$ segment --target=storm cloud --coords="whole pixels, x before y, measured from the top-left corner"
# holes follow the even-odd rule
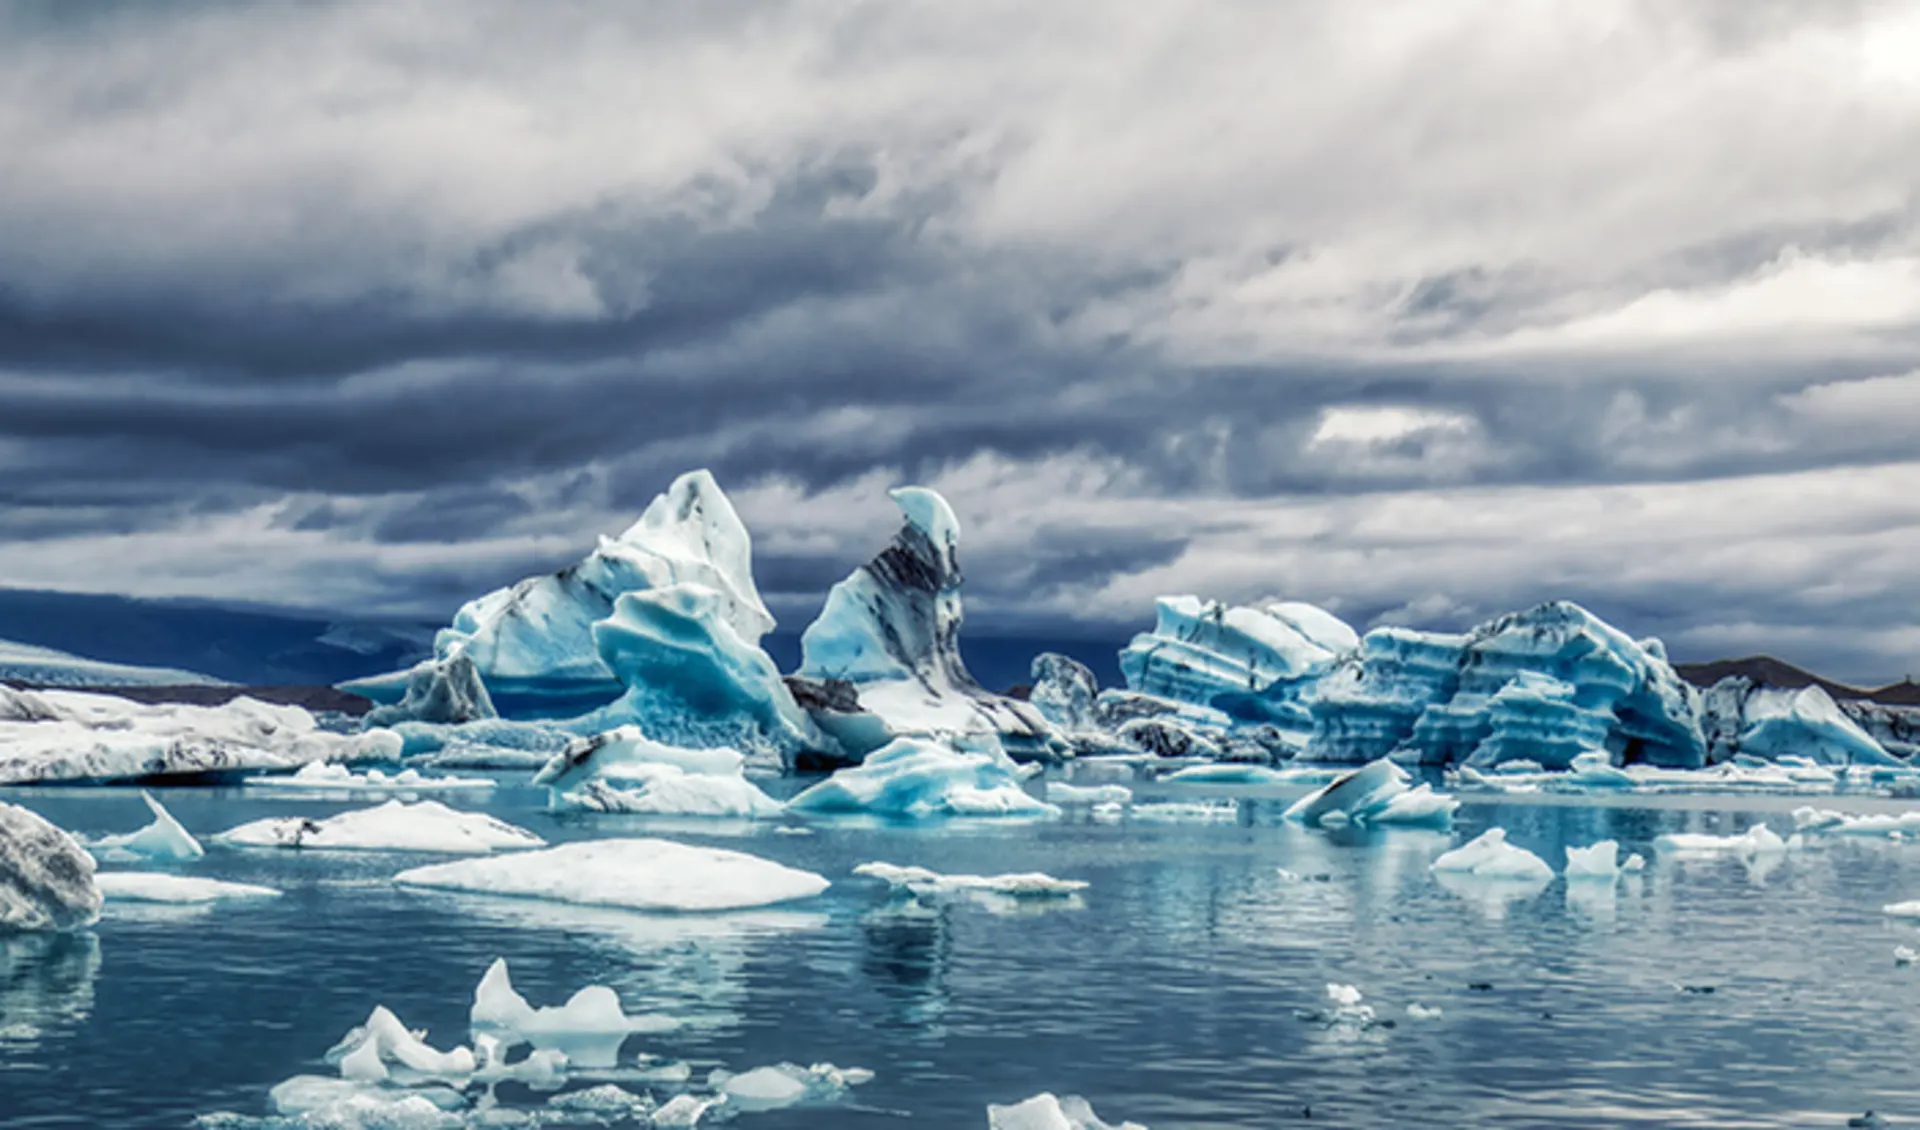
[[[674,4],[6,5],[0,26],[0,583],[437,617],[478,590],[567,562],[626,524],[681,470],[711,467],[753,528],[761,582],[786,627],[801,627],[830,583],[879,547],[897,522],[883,491],[906,481],[939,486],[962,515],[974,630],[1124,635],[1168,592],[1315,600],[1357,621],[1452,627],[1552,596],[1577,599],[1687,659],[1761,649],[1866,682],[1920,667],[1920,217],[1914,187],[1920,164],[1920,12],[1905,4],[1407,2],[1357,6],[678,3]]]

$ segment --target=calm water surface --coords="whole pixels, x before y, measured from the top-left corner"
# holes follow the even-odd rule
[[[1762,817],[1785,833],[1789,802],[1754,798],[1663,798],[1660,808],[1469,804],[1452,836],[1413,831],[1310,831],[1281,824],[1275,800],[1246,801],[1228,822],[824,826],[807,836],[767,828],[623,818],[555,819],[531,790],[507,788],[483,806],[552,840],[643,833],[748,850],[835,879],[826,896],[784,909],[715,918],[653,918],[521,901],[397,891],[387,878],[429,857],[218,850],[179,871],[282,887],[284,899],[194,909],[113,907],[95,930],[77,937],[0,939],[0,1127],[181,1127],[206,1111],[265,1114],[268,1087],[296,1073],[331,1073],[321,1054],[380,1003],[444,1047],[464,1042],[471,990],[493,957],[509,958],[517,988],[536,1004],[557,1003],[588,982],[615,986],[629,1008],[679,1017],[678,1031],[631,1040],[626,1049],[739,1070],[782,1061],[862,1066],[878,1074],[846,1107],[742,1115],[743,1127],[984,1127],[984,1106],[1047,1090],[1085,1094],[1105,1118],[1173,1130],[1309,1125],[1332,1127],[1830,1127],[1870,1108],[1920,1126],[1920,1085],[1913,1067],[1920,970],[1893,966],[1895,944],[1920,945],[1915,929],[1880,916],[1882,903],[1920,897],[1920,845],[1838,841],[1755,868],[1736,860],[1658,861],[1611,892],[1448,890],[1426,868],[1433,855],[1494,823],[1559,867],[1565,846],[1610,837],[1639,852],[1666,830],[1733,832]],[[1055,906],[899,903],[849,869],[874,859],[959,873],[1039,870],[1092,882],[1084,896]],[[174,790],[159,794],[188,829],[206,835],[264,815],[327,815],[356,803],[264,798],[233,790]],[[131,830],[147,819],[132,790],[14,790],[7,797],[86,834]],[[1327,982],[1353,983],[1394,1027],[1360,1032],[1301,1020],[1295,1012],[1324,1007]],[[1409,1020],[1412,1002],[1445,1010],[1438,1020]]]

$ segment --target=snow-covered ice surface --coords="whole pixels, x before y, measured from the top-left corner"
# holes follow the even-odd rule
[[[23,692],[0,686],[0,784],[130,780],[291,770],[312,761],[391,760],[401,754],[401,739],[390,731],[378,729],[354,735],[323,731],[309,712],[297,706],[264,703],[244,696],[217,707],[176,704],[143,704],[105,694],[58,690]]]
[[[197,904],[233,899],[271,898],[283,893],[273,888],[201,877],[137,871],[99,871],[94,878],[104,899],[109,902],[137,902],[179,904]]]
[[[346,812],[328,818],[282,817],[253,821],[213,836],[215,843],[236,847],[480,854],[542,847],[545,841],[532,833],[486,813],[456,810],[429,799],[413,803],[393,799],[376,807]]]
[[[81,841],[99,859],[117,862],[142,859],[179,861],[199,858],[205,854],[205,848],[148,792],[143,790],[139,795],[153,818],[151,823],[134,832],[96,837]]]
[[[493,779],[424,773],[411,767],[390,773],[377,768],[356,771],[347,766],[328,763],[311,763],[288,775],[249,778],[246,783],[249,788],[287,792],[407,793],[412,794],[462,791],[495,788]]]
[[[223,680],[183,669],[119,664],[90,659],[55,649],[8,640],[0,640],[0,679],[38,686],[80,689],[93,687],[146,686],[225,685]]]
[[[765,906],[813,897],[828,887],[826,878],[739,851],[698,847],[657,839],[608,839],[566,844],[553,848],[488,859],[441,864],[407,870],[395,877],[401,885],[662,912],[711,912]]]

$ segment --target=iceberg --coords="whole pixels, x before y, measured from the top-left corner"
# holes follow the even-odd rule
[[[611,616],[620,595],[691,583],[717,594],[717,611],[741,640],[754,645],[775,625],[752,580],[750,536],[710,473],[702,469],[679,476],[619,538],[601,538],[597,548],[581,562],[553,575],[526,579],[466,603],[435,639],[435,660],[464,656],[473,664],[497,708],[508,717],[567,717],[614,701],[625,689],[593,639],[593,625]],[[412,671],[342,684],[384,705],[401,701]]]
[[[1803,757],[1822,765],[1897,765],[1901,764],[1837,705],[1826,690],[1816,684],[1794,691],[1759,689],[1746,698],[1740,715],[1744,726],[1737,741],[1739,753],[1781,761],[1783,755]]]
[[[864,813],[913,819],[955,816],[1055,816],[1059,809],[1026,793],[1018,768],[998,750],[982,753],[963,752],[940,742],[903,736],[868,756],[863,764],[839,770],[788,801],[789,810],[820,813]]]
[[[95,880],[96,861],[71,836],[24,807],[0,802],[0,932],[78,929],[97,920],[103,899]]]
[[[1156,601],[1156,625],[1151,632],[1139,634],[1120,654],[1120,667],[1130,690],[1213,708],[1240,722],[1268,723],[1304,736],[1312,727],[1312,715],[1303,701],[1304,694],[1345,655],[1357,650],[1361,641],[1350,626],[1319,607],[1297,602],[1272,603],[1263,607],[1231,606],[1188,595],[1164,597]]]
[[[1030,667],[1031,689],[1027,699],[1046,721],[1064,733],[1071,734],[1100,729],[1095,707],[1100,690],[1093,672],[1085,665],[1065,655],[1047,652],[1036,655]]]
[[[786,809],[744,776],[745,757],[733,748],[695,749],[667,745],[651,740],[636,727],[628,726],[577,741],[551,759],[534,777],[533,784],[549,786],[555,806],[601,812],[662,815],[761,818],[778,816]]]
[[[701,584],[682,583],[618,596],[608,617],[591,625],[592,639],[602,658],[627,689],[616,702],[566,724],[578,733],[636,724],[654,739],[685,746],[730,745],[774,765],[793,765],[811,750],[837,755],[839,747],[813,724],[756,638],[743,637],[728,616],[725,595]]]
[[[1507,843],[1505,829],[1494,827],[1474,839],[1437,857],[1429,867],[1434,872],[1484,879],[1536,881],[1551,879],[1554,871],[1539,857],[1526,849]]]
[[[802,636],[803,661],[796,677],[812,687],[806,698],[830,701],[841,683],[853,691],[858,710],[814,710],[820,728],[839,737],[847,755],[856,758],[876,746],[858,747],[856,734],[865,729],[870,742],[874,737],[992,735],[1011,753],[1026,761],[1058,758],[1065,746],[1039,711],[1029,703],[989,693],[968,673],[957,647],[962,622],[961,575],[956,556],[960,524],[945,500],[933,490],[910,486],[889,492],[906,519],[891,546],[832,588],[818,617]],[[861,714],[873,716],[878,725],[858,721]]]
[[[854,874],[881,880],[894,890],[907,892],[917,897],[930,897],[956,893],[983,892],[1019,898],[1063,898],[1085,890],[1090,884],[1082,880],[1062,880],[1040,872],[1013,873],[990,876],[963,874],[943,874],[918,866],[899,866],[882,862],[871,862],[858,865],[852,870]]]
[[[1657,641],[1635,641],[1574,603],[1557,601],[1495,619],[1464,635],[1417,632],[1400,628],[1378,628],[1362,639],[1359,654],[1345,658],[1318,680],[1307,700],[1315,728],[1303,758],[1339,762],[1365,761],[1391,754],[1402,760],[1487,767],[1514,760],[1531,760],[1551,769],[1566,769],[1580,753],[1599,747],[1621,761],[1690,769],[1706,763],[1706,744],[1698,719],[1697,693],[1677,676]]]
[[[133,781],[167,778],[189,778],[291,770],[313,761],[393,760],[402,750],[399,737],[379,728],[358,734],[334,734],[321,729],[311,713],[299,707],[266,703],[242,696],[217,707],[138,703],[111,695],[71,691],[18,692],[0,686],[0,784]]]
[[[1867,836],[1872,837],[1920,836],[1920,811],[1908,810],[1897,813],[1865,814],[1856,815],[1804,806],[1793,810],[1794,831],[1810,835]]]
[[[591,985],[577,991],[564,1005],[534,1008],[513,987],[505,959],[495,959],[476,988],[470,1014],[471,1027],[503,1038],[503,1044],[529,1043],[538,1050],[556,1050],[565,1054],[569,1062],[582,1067],[614,1067],[622,1043],[631,1034],[670,1030],[675,1022],[663,1017],[626,1015],[616,992],[607,986]]]
[[[403,871],[394,879],[400,885],[651,911],[710,912],[765,906],[816,896],[829,885],[826,878],[741,852],[685,845],[663,840],[638,838],[585,841],[508,856],[440,864]]]
[[[1057,1097],[1051,1093],[1045,1092],[1016,1104],[988,1106],[989,1130],[1148,1130],[1144,1126],[1130,1122],[1112,1125],[1100,1120],[1088,1102],[1078,1096]]]
[[[229,846],[330,850],[392,851],[476,854],[543,847],[546,841],[530,832],[483,813],[458,811],[427,799],[412,804],[394,799],[376,807],[346,812],[321,820],[296,817],[261,819],[213,836],[214,842]]]
[[[409,721],[440,725],[453,725],[496,718],[498,714],[478,669],[470,657],[457,653],[445,658],[425,660],[408,670],[404,695],[398,703],[376,707],[364,718],[367,726],[386,726]]]
[[[1399,765],[1383,757],[1338,778],[1294,803],[1284,814],[1287,819],[1311,825],[1340,822],[1448,827],[1459,802],[1450,796],[1432,791],[1426,783],[1410,788],[1410,775]]]
[[[1046,797],[1049,802],[1060,807],[1109,805],[1125,807],[1134,801],[1133,791],[1124,785],[1114,784],[1081,786],[1059,781],[1051,781],[1046,783]]]
[[[1614,881],[1622,871],[1618,861],[1618,842],[1613,840],[1603,840],[1586,847],[1569,846],[1566,850],[1567,860],[1565,874],[1568,881]]]
[[[95,838],[85,842],[85,847],[99,858],[117,861],[132,859],[185,860],[199,858],[205,854],[204,847],[149,793],[142,789],[140,796],[153,816],[153,822],[135,832]]]
[[[231,899],[248,899],[278,897],[282,892],[274,888],[205,878],[132,871],[109,871],[96,873],[95,881],[104,899],[110,902],[117,901],[172,904],[199,904]]]

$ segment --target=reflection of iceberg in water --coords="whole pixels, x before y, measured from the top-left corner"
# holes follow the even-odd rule
[[[859,967],[876,991],[898,1010],[893,1018],[927,1039],[944,1039],[945,1029],[939,1022],[947,1010],[949,995],[947,980],[952,948],[947,917],[952,908],[930,906],[907,900],[868,912],[859,919],[865,948]]]
[[[1533,899],[1545,891],[1552,881],[1550,877],[1519,878],[1479,876],[1468,872],[1434,871],[1433,877],[1443,889],[1481,911],[1490,922],[1503,920],[1510,905]]]
[[[0,1046],[19,1043],[32,1043],[86,1020],[94,1001],[94,983],[101,961],[99,941],[92,933],[0,935]]]
[[[674,1018],[682,1030],[738,1027],[746,1010],[746,969],[755,950],[792,932],[822,929],[829,921],[824,913],[771,909],[705,914],[649,914],[610,908],[446,892],[415,892],[422,902],[493,925],[523,930],[544,944],[555,938],[606,946],[643,960],[629,973],[605,978],[632,1012],[658,1013]],[[516,950],[502,951],[511,959]]]
[[[1573,918],[1584,923],[1598,925],[1613,923],[1617,915],[1617,886],[1615,882],[1573,881],[1566,885],[1566,906]]]

